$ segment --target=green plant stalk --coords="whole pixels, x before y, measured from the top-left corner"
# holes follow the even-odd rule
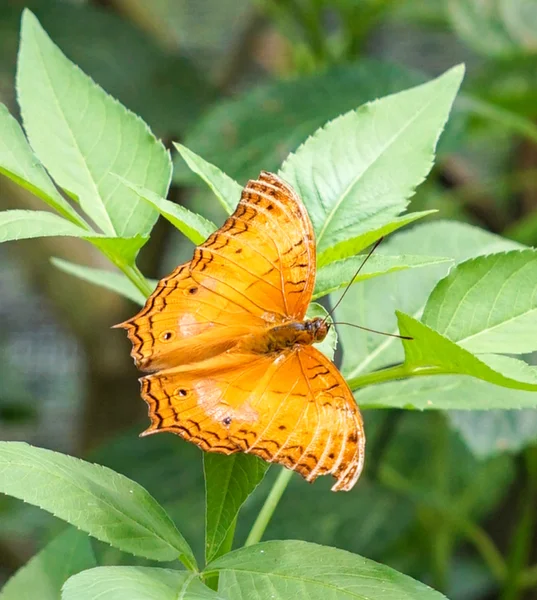
[[[431,533],[434,540],[433,546],[432,559],[433,571],[436,587],[440,591],[445,591],[448,583],[448,578],[449,566],[453,544],[453,539],[452,530],[453,526],[449,519],[441,519],[433,524]],[[435,468],[436,480],[435,485],[437,493],[439,497],[447,497],[449,487],[448,472],[445,466],[448,461],[449,444],[448,431],[442,415],[435,415],[442,421],[435,449],[434,460],[436,464]]]
[[[527,564],[531,552],[532,542],[536,524],[535,505],[537,498],[537,447],[527,448],[524,456],[526,471],[526,483],[522,493],[521,508],[518,512],[520,516],[515,528],[507,561],[507,574],[504,588],[500,597],[501,600],[518,600],[522,597],[524,589],[524,570]]]
[[[349,387],[354,391],[365,386],[409,377],[445,374],[449,372],[437,366],[419,367],[413,368],[403,364],[358,376],[348,380]]]
[[[129,279],[146,298],[150,296],[153,291],[151,287],[147,281],[136,265],[119,265],[121,269],[124,273]]]
[[[267,497],[264,504],[255,521],[244,545],[246,547],[254,544],[260,541],[285,490],[294,472],[286,468],[282,468]]]

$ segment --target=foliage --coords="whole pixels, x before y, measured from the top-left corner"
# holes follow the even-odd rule
[[[461,538],[470,543],[486,568],[482,588],[500,586],[506,600],[514,600],[536,580],[526,533],[535,525],[530,508],[537,492],[535,416],[537,373],[528,354],[537,351],[537,251],[524,245],[534,229],[513,226],[512,241],[472,225],[447,220],[420,222],[407,231],[396,231],[435,212],[420,196],[427,185],[437,186],[434,176],[419,189],[407,214],[410,201],[428,174],[465,70],[460,65],[431,80],[413,71],[363,59],[359,64],[339,64],[363,50],[368,30],[396,9],[394,2],[336,0],[332,7],[342,17],[340,29],[328,36],[319,31],[326,2],[314,2],[309,13],[299,1],[286,22],[284,3],[267,3],[266,11],[292,40],[292,60],[302,77],[270,83],[216,104],[189,128],[183,144],[175,144],[173,182],[197,186],[229,215],[237,204],[242,182],[262,169],[277,170],[301,195],[315,228],[319,266],[314,298],[333,303],[332,292],[351,286],[333,318],[405,336],[404,340],[339,327],[321,349],[332,357],[340,341],[341,369],[365,414],[372,466],[341,506],[335,525],[328,519],[312,540],[312,515],[296,515],[297,534],[311,541],[261,541],[273,513],[293,473],[267,474],[268,464],[248,455],[203,455],[206,499],[204,558],[200,560],[200,541],[187,542],[188,520],[172,503],[196,483],[174,475],[173,498],[157,499],[161,481],[151,482],[156,498],[134,479],[100,465],[18,442],[0,442],[0,491],[47,511],[81,530],[62,533],[11,579],[0,594],[1,599],[33,597],[73,599],[154,597],[160,599],[357,598],[434,600],[449,592],[452,549]],[[16,83],[23,126],[0,104],[0,173],[44,202],[50,210],[7,210],[0,213],[0,241],[63,236],[86,240],[112,263],[113,271],[53,258],[61,270],[142,305],[156,283],[142,274],[137,262],[160,214],[189,241],[199,245],[217,226],[213,220],[168,199],[173,168],[169,153],[143,120],[110,96],[61,52],[28,9],[23,13]],[[518,56],[536,52],[530,24],[536,17],[522,2],[498,2],[488,12],[478,0],[454,0],[440,20],[499,69]],[[484,115],[497,125],[534,140],[537,136],[527,108],[515,113],[500,91],[483,96],[479,84],[486,75],[471,76],[442,141],[448,149],[462,127],[478,129]],[[514,475],[506,449],[522,452],[527,485],[508,561],[478,522],[498,505]],[[381,559],[386,565],[327,545],[335,529],[343,540],[354,526],[353,550]],[[335,501],[318,482],[313,491],[294,481],[289,489],[299,508],[303,498],[314,493],[330,506]],[[82,531],[124,553],[110,567]],[[390,237],[354,278],[369,246],[390,233]],[[431,572],[437,591],[399,571],[419,577]],[[373,521],[388,521],[394,512],[398,521],[386,532]],[[175,473],[181,456],[168,463],[162,453],[157,457]],[[327,315],[325,307],[312,303],[309,315]],[[409,21],[430,18],[412,11],[403,14]],[[248,528],[238,512],[256,519]],[[516,104],[527,107],[533,89]],[[423,537],[431,539],[432,553],[423,548]],[[234,541],[246,537],[243,546],[233,551]]]

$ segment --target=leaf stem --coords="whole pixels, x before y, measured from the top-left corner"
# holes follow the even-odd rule
[[[349,387],[354,391],[365,386],[403,378],[419,376],[436,375],[449,373],[445,369],[436,366],[414,367],[410,367],[405,363],[358,376],[348,380]]]
[[[260,541],[285,490],[294,472],[286,468],[282,468],[267,497],[264,504],[255,521],[244,545],[246,547],[254,544]]]
[[[146,279],[135,264],[133,265],[118,265],[125,274],[129,279],[136,287],[146,298],[150,296],[153,290]]]

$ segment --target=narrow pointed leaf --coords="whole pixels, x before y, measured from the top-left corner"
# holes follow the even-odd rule
[[[96,563],[89,537],[84,533],[73,528],[69,529],[55,538],[42,550],[33,557],[10,578],[0,592],[0,600],[59,600],[62,586],[69,577],[84,570],[94,567]]]
[[[389,256],[381,254],[374,254],[367,261],[358,275],[354,277],[367,255],[358,255],[351,258],[336,261],[318,269],[313,299],[316,299],[343,287],[348,286],[350,282],[357,283],[381,275],[406,269],[450,262],[450,258],[405,255],[399,256]]]
[[[440,369],[442,373],[450,373],[468,375],[505,387],[530,391],[537,391],[537,369],[515,359],[494,355],[478,358],[469,352],[422,323],[403,313],[397,312],[400,333],[405,336],[410,336],[412,340],[402,340],[405,352],[405,365],[411,369],[418,370],[427,375],[427,368],[434,367]]]
[[[58,258],[51,258],[52,263],[61,270],[90,283],[94,284],[114,292],[142,306],[145,304],[146,298],[138,289],[123,273],[100,269],[77,264]]]
[[[178,143],[173,144],[191,170],[197,174],[210,188],[214,192],[227,214],[231,214],[235,209],[240,199],[242,190],[242,186],[214,165],[205,160],[183,145]]]
[[[361,599],[390,600],[446,600],[443,595],[420,583],[390,568],[346,551],[299,541],[273,541],[255,545],[235,551],[217,559],[207,567],[207,573],[220,573],[220,591],[234,600],[246,600],[253,598],[280,600],[355,600]]]
[[[406,206],[410,197],[432,167],[435,147],[448,116],[463,75],[463,67],[459,66],[452,69],[437,79],[403,92],[377,100],[339,117],[319,130],[286,160],[280,172],[283,178],[293,186],[306,205],[315,230],[318,248],[321,254],[338,244],[389,224]]]
[[[333,262],[356,254],[369,247],[382,237],[384,237],[406,225],[436,212],[436,210],[416,212],[394,218],[391,222],[387,224],[359,235],[357,237],[345,240],[327,249],[316,257],[318,266],[324,266]]]
[[[67,236],[80,237],[87,237],[90,232],[86,229],[80,227],[60,216],[50,212],[29,210],[11,210],[0,212],[0,242],[41,237]]]
[[[144,122],[108,95],[67,58],[53,43],[30,11],[26,9],[23,14],[17,78],[17,91],[25,128],[33,150],[59,186],[79,201],[83,210],[107,236],[129,237],[150,232],[158,213],[149,205],[143,202],[131,191],[124,188],[112,173],[117,173],[133,183],[145,186],[160,195],[166,195],[171,173],[170,158],[163,146],[153,136]]]
[[[13,496],[43,509],[81,529],[100,540],[108,543],[123,551],[155,560],[173,560],[178,558],[193,569],[195,562],[191,549],[164,510],[147,491],[135,482],[107,468],[54,452],[18,442],[0,442],[0,492]]]
[[[122,179],[122,183],[133,191],[143,201],[152,206],[164,217],[185,235],[189,239],[195,244],[198,245],[204,242],[210,234],[214,232],[217,228],[212,222],[180,205],[167,200],[145,188],[131,184]]]
[[[140,600],[144,599],[159,600],[226,600],[206,586],[194,575],[184,571],[146,567],[115,567],[99,567],[85,571],[70,578],[63,588],[62,600]]]
[[[429,295],[441,278],[445,277],[450,267],[450,262],[423,267],[418,270],[411,269],[366,281],[351,287],[337,311],[335,320],[355,323],[392,334],[398,331],[395,310],[400,310],[416,318],[421,316]],[[387,254],[400,255],[422,253],[426,255],[439,255],[453,258],[456,263],[476,255],[498,252],[520,247],[511,241],[467,224],[447,221],[436,221],[417,225],[409,231],[397,233],[382,243],[382,250]],[[402,362],[404,357],[403,349],[398,339],[349,328],[340,327],[339,335],[344,349],[342,369],[346,377],[351,378],[367,372]]]
[[[221,548],[231,527],[234,527],[235,520],[242,505],[263,479],[270,465],[254,456],[243,454],[237,454],[230,456],[208,453],[204,453],[203,457],[206,488],[206,540],[205,553],[207,563],[222,554]]]
[[[83,220],[61,195],[56,188],[43,167],[32,151],[19,124],[4,105],[0,103],[0,172],[34,194],[39,197],[63,216],[72,222],[82,227],[87,228]]]
[[[427,301],[422,320],[427,325],[473,353],[527,353],[537,350],[537,251],[532,249],[515,251],[475,258],[460,264],[438,283]]]

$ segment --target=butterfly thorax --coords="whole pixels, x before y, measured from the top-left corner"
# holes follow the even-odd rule
[[[325,338],[328,332],[328,326],[322,318],[317,317],[313,319],[302,321],[290,321],[283,324],[272,327],[261,334],[254,334],[246,338],[241,344],[241,351],[248,351],[257,354],[265,354],[276,353],[303,345],[309,345],[320,342]]]

